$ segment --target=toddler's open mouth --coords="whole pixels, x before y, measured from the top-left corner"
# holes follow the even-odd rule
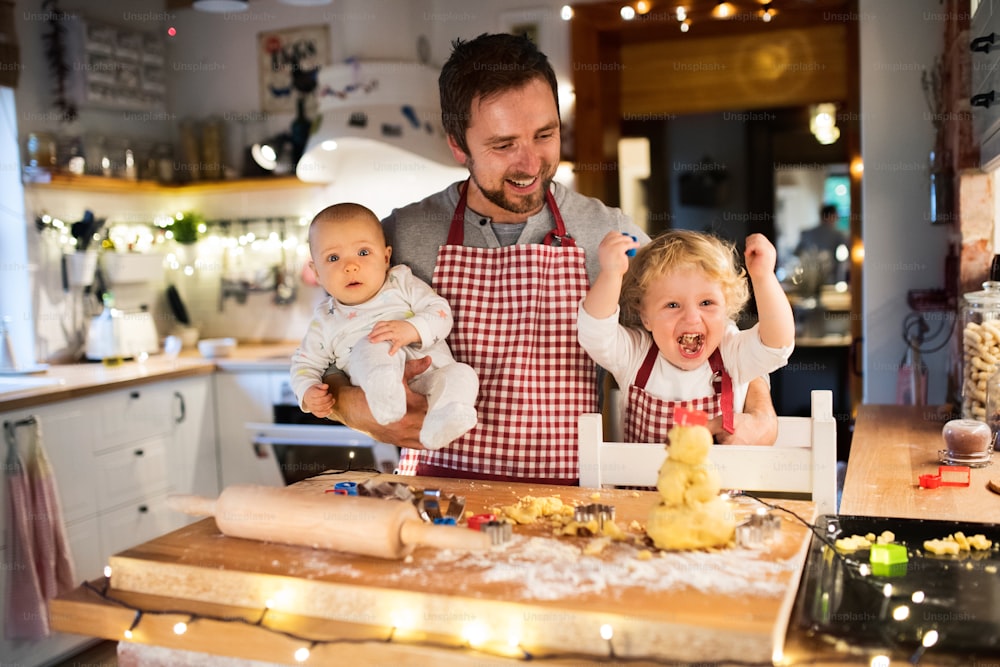
[[[689,357],[696,357],[700,352],[704,344],[704,335],[699,333],[687,333],[681,335],[677,340],[679,346],[683,355]]]

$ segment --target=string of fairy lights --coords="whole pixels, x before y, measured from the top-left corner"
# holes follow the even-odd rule
[[[382,635],[361,637],[317,637],[284,629],[268,622],[270,613],[280,607],[279,600],[267,598],[258,613],[242,615],[216,615],[183,609],[156,609],[139,607],[111,593],[111,567],[106,566],[102,586],[86,581],[84,587],[109,603],[135,613],[122,635],[123,640],[132,641],[144,617],[177,616],[187,620],[177,621],[172,628],[175,635],[184,635],[196,622],[205,621],[240,624],[257,628],[300,644],[290,655],[296,663],[307,663],[316,649],[324,646],[389,644],[475,653],[487,656],[533,662],[563,660],[613,660],[620,663],[642,663],[682,667],[689,664],[705,665],[704,661],[686,663],[651,655],[621,655],[614,649],[615,628],[609,623],[598,624],[593,630],[608,647],[605,655],[572,651],[537,651],[524,646],[518,637],[511,636],[503,646],[490,645],[486,640],[486,629],[472,625],[465,626],[453,642],[407,636],[403,625],[387,625]],[[833,522],[824,530],[786,507],[766,501],[749,492],[741,493],[769,509],[785,513],[808,528],[816,538],[840,561],[847,576],[860,580],[880,591],[884,599],[879,614],[879,621],[905,621],[909,615],[906,604],[889,608],[894,589],[891,583],[882,583],[873,578],[870,565],[841,552],[835,547],[832,535],[836,528]],[[937,643],[939,636],[936,630],[930,629],[922,634],[920,645],[907,661],[916,666],[926,651]],[[877,654],[870,659],[870,667],[890,667],[890,655]],[[762,667],[772,663],[726,660],[723,664],[739,667]],[[887,645],[899,651],[904,648],[886,631],[883,637]],[[924,602],[924,593],[917,591],[911,595],[912,604]]]

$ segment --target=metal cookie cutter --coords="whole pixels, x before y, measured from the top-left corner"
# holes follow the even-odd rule
[[[419,513],[424,520],[436,524],[456,525],[458,521],[463,515],[465,507],[465,497],[452,495],[446,497],[448,505],[445,514],[441,510],[441,491],[437,489],[426,489],[418,493],[414,500]]]
[[[605,521],[613,521],[615,517],[615,509],[613,505],[595,504],[582,505],[574,507],[574,520],[579,523],[587,523],[593,520],[597,521],[599,530],[603,530]]]
[[[737,525],[735,531],[736,543],[740,546],[751,548],[756,548],[772,541],[777,537],[781,527],[781,521],[779,517],[762,507],[746,520]]]
[[[372,497],[403,500],[408,501],[414,499],[414,494],[407,485],[397,482],[376,482],[373,480],[367,480],[357,485],[358,495]]]
[[[490,537],[492,545],[498,545],[508,541],[512,538],[512,524],[506,521],[501,520],[485,521],[479,525],[479,530],[486,533]]]

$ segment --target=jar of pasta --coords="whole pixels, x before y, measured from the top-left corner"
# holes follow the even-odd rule
[[[963,338],[962,418],[987,421],[986,408],[987,382],[1000,368],[1000,281],[988,281],[983,284],[983,290],[964,294],[962,310]]]

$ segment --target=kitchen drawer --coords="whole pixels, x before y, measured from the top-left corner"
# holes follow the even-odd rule
[[[130,390],[111,392],[101,397],[100,404],[102,430],[101,436],[95,444],[94,452],[99,452],[156,435],[170,433],[173,427],[178,400],[171,386],[166,382],[135,387]]]
[[[165,436],[145,440],[134,445],[103,454],[96,458],[97,467],[98,507],[102,511],[139,499],[145,494],[168,489],[169,483],[167,464],[167,449],[171,444],[169,437]]]
[[[101,515],[100,520],[100,530],[102,553],[110,556],[174,530],[184,525],[188,517],[168,508],[166,504],[166,492],[147,496],[131,504]]]

